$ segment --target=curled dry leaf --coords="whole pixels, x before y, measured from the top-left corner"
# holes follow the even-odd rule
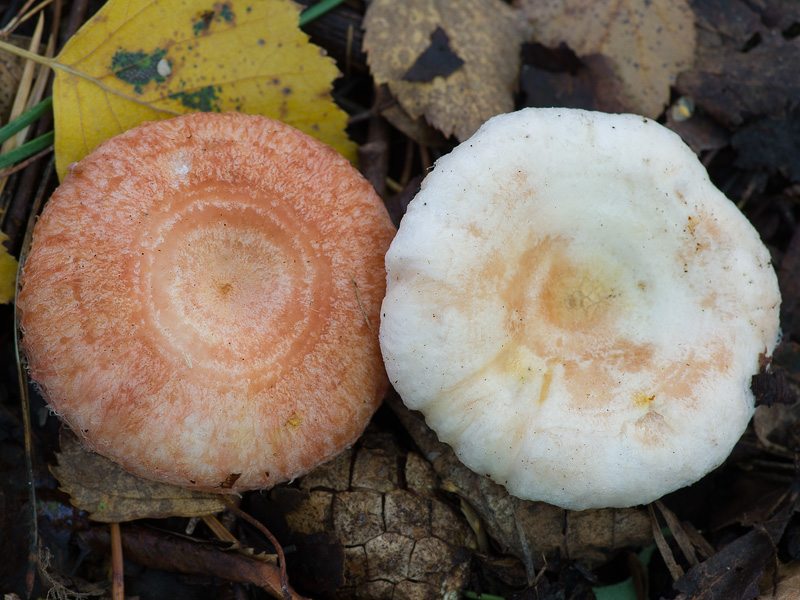
[[[143,518],[162,518],[174,516],[197,516],[210,515],[224,510],[227,506],[219,494],[192,490],[139,478],[127,472],[111,460],[83,448],[75,435],[65,428],[61,437],[61,451],[58,455],[58,465],[50,468],[59,482],[62,490],[70,494],[72,504],[89,513],[90,518],[103,522],[120,522]]]
[[[180,0],[149,0],[132,4],[127,0],[111,0],[69,40],[57,60],[72,71],[57,70],[53,93],[56,136],[55,148],[58,174],[62,179],[69,164],[81,159],[100,142],[146,121],[197,111],[234,111],[263,115],[286,122],[327,143],[351,160],[355,157],[355,145],[345,136],[346,114],[335,105],[330,96],[331,81],[339,75],[335,64],[298,29],[299,9],[290,0],[267,0],[249,3],[240,0],[184,2]]]
[[[602,54],[610,59],[615,75],[621,80],[623,88],[638,113],[653,118],[661,114],[669,99],[670,85],[675,76],[692,65],[695,49],[694,15],[686,0],[553,0],[519,0],[520,8],[529,18],[533,27],[535,40],[548,46],[558,46],[563,41],[582,58],[594,54]]]
[[[765,577],[760,584],[761,593],[758,600],[798,600],[800,597],[800,563],[793,561],[792,562],[779,564],[777,574],[773,573],[769,577]]]
[[[460,140],[467,139],[487,118],[513,109],[512,94],[519,70],[519,51],[524,33],[513,11],[505,4],[496,0],[416,0],[400,3],[389,0],[374,0],[369,6],[364,21],[365,33],[364,44],[375,81],[379,84],[387,83],[403,108],[415,119],[424,116],[428,122],[448,136],[453,135]]]
[[[290,586],[283,588],[278,566],[235,552],[231,552],[212,544],[199,542],[130,523],[121,529],[123,550],[126,560],[145,566],[167,571],[252,584],[260,587],[275,597],[284,600],[306,600]],[[79,533],[83,544],[102,552],[109,552],[110,539],[105,529],[92,528]]]
[[[450,447],[440,442],[420,417],[409,411],[398,400],[388,400],[391,406],[424,454],[430,459],[437,475],[454,491],[471,505],[481,517],[489,535],[498,542],[502,550],[515,555],[526,564],[530,576],[549,559],[557,556],[580,561],[592,568],[605,563],[622,548],[644,546],[653,541],[650,524],[646,511],[636,508],[571,511],[541,502],[525,501],[510,495],[505,489],[488,478],[471,471],[459,461]]]

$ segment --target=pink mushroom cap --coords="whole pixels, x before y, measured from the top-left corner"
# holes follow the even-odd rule
[[[18,308],[30,373],[53,411],[78,433],[84,444],[139,476],[203,490],[231,492],[266,487],[297,477],[329,459],[356,440],[381,401],[387,384],[378,344],[379,307],[385,288],[383,257],[395,231],[381,201],[367,181],[336,151],[298,130],[262,116],[199,113],[143,125],[105,142],[73,167],[46,206],[35,228],[33,245],[23,271]]]

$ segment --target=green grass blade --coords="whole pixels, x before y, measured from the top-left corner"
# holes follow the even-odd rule
[[[54,143],[54,132],[51,131],[26,143],[19,147],[0,155],[0,169],[3,169],[29,157],[46,148]]]
[[[345,0],[321,0],[321,1],[311,6],[300,14],[299,26],[302,27],[331,10],[343,2]]]
[[[52,105],[52,97],[48,97],[19,117],[0,128],[0,143],[5,141],[40,118]]]

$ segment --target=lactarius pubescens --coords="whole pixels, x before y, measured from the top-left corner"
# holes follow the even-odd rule
[[[390,380],[408,407],[422,411],[430,425],[467,466],[505,485],[513,495],[573,509],[629,506],[648,502],[697,480],[722,463],[744,431],[755,407],[750,380],[778,342],[780,294],[768,251],[739,209],[711,184],[703,165],[678,136],[648,118],[563,109],[528,109],[490,119],[473,137],[439,160],[410,205],[387,255],[387,295],[382,306],[381,345]]]
[[[105,142],[72,169],[39,218],[22,279],[18,308],[30,372],[51,408],[77,432],[86,445],[140,476],[205,490],[232,492],[265,487],[299,476],[356,441],[381,400],[387,384],[378,345],[379,306],[386,286],[383,256],[395,231],[378,195],[348,162],[331,148],[284,124],[256,115],[202,113],[143,125]]]

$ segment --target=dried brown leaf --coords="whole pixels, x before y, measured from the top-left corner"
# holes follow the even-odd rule
[[[519,51],[524,32],[513,10],[498,0],[412,0],[400,3],[390,0],[372,0],[364,20],[364,45],[375,81],[379,84],[387,83],[403,108],[414,120],[424,116],[428,122],[448,136],[453,135],[460,140],[467,139],[487,118],[513,109],[513,92],[519,69]]]
[[[692,7],[696,15],[696,19],[698,35],[698,55],[713,48],[727,47],[739,51],[753,35],[763,30],[764,26],[758,14],[744,0],[693,0]]]
[[[675,583],[675,589],[682,593],[677,598],[681,600],[728,600],[742,598],[754,598],[758,595],[759,583],[768,565],[774,560],[777,543],[786,524],[787,517],[783,515],[766,526],[754,529],[729,544],[712,557],[691,569]]]
[[[0,121],[6,122],[9,116],[17,91],[22,75],[24,59],[8,53],[0,53]],[[8,41],[13,44],[22,48],[27,49],[30,44],[30,39],[18,36],[11,36]]]
[[[74,434],[64,429],[61,440],[61,451],[58,455],[58,466],[52,466],[51,470],[60,483],[62,490],[70,494],[72,504],[89,513],[90,518],[103,522],[120,522],[143,518],[161,518],[173,516],[200,516],[213,514],[223,510],[228,506],[219,495],[191,490],[139,478],[125,471],[118,465],[108,459],[83,448]]]
[[[777,577],[769,578],[764,578],[772,581],[762,581],[760,588],[762,592],[758,600],[800,600],[800,563],[796,562],[789,563],[781,563],[778,568]]]
[[[702,107],[717,120],[731,127],[739,126],[748,118],[756,115],[776,118],[784,115],[786,110],[800,105],[800,80],[797,76],[797,66],[800,62],[800,38],[786,40],[780,33],[772,32],[761,44],[746,53],[722,51],[705,54],[699,58],[695,67],[679,76],[676,86],[680,93],[692,97],[697,105]]]
[[[275,565],[239,553],[227,551],[213,545],[179,537],[131,524],[122,529],[123,552],[126,560],[142,565],[179,573],[205,576],[257,585],[275,597],[285,599],[280,580],[279,568]],[[93,528],[80,533],[82,541],[90,547],[106,549],[111,542],[105,529]],[[304,600],[304,598],[288,586],[288,598],[295,600]]]
[[[582,58],[594,54],[602,54],[608,58],[627,95],[639,113],[652,118],[659,116],[669,100],[670,84],[676,75],[692,65],[695,49],[695,35],[694,16],[686,0],[520,0],[520,7],[533,24],[535,40],[549,46],[558,46],[563,41]]]

